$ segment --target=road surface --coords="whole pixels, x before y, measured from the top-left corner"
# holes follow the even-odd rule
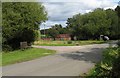
[[[94,67],[95,63],[101,60],[102,57],[101,56],[103,50],[109,46],[108,44],[92,44],[94,45],[77,46],[63,46],[35,46],[33,47],[41,48],[45,48],[55,50],[57,50],[57,53],[55,55],[51,55],[40,58],[33,60],[25,62],[10,65],[2,67],[3,72],[3,76],[78,76],[84,74],[82,73],[87,73],[90,69]]]

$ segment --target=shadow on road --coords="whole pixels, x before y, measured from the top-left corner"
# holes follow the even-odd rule
[[[70,53],[65,53],[60,55],[62,56],[69,59],[77,60],[89,62],[95,63],[100,61],[102,58],[102,51],[105,49],[101,48],[93,48],[91,49],[87,50],[89,49],[86,50],[74,52]]]

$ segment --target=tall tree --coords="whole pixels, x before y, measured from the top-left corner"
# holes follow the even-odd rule
[[[120,30],[119,32],[120,28],[120,4],[115,8],[115,10],[118,16],[118,27],[117,27],[119,35],[118,36],[119,40],[120,38]],[[120,1],[118,2],[120,3]]]
[[[79,39],[96,39],[101,35],[105,35],[109,36],[114,39],[117,39],[114,37],[118,36],[118,32],[116,28],[117,26],[118,28],[118,19],[116,14],[115,11],[110,9],[106,10],[99,8],[96,9],[92,12],[87,13],[82,15],[81,14],[77,14],[72,17],[73,18],[68,18],[67,23],[67,27],[69,31],[73,37],[76,36],[78,40]]]
[[[62,25],[60,24],[56,24],[51,27],[53,28],[48,29],[46,35],[50,36],[51,37],[55,40],[56,36],[59,34],[61,34],[60,31],[62,29]]]
[[[52,37],[55,41],[56,36],[60,33],[56,30],[57,29],[51,28],[46,32],[48,32],[48,36]]]
[[[111,21],[110,22],[109,33],[110,33],[109,37],[110,35],[110,39],[118,39],[119,32],[118,28],[119,30],[118,25],[118,17],[115,11],[111,9],[107,9],[106,12],[107,16],[107,20]]]
[[[4,2],[6,3],[2,3],[2,19],[3,19],[2,21],[3,25],[2,23],[3,31],[3,49],[5,48],[12,47],[13,49],[18,48],[19,48],[19,43],[22,41],[28,41],[26,42],[30,43],[34,41],[36,37],[35,36],[36,30],[39,30],[39,23],[40,25],[43,21],[47,20],[47,14],[44,7],[41,3],[29,2]]]
[[[2,48],[2,4],[0,0],[0,52]]]

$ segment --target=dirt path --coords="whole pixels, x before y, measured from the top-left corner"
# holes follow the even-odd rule
[[[33,46],[39,48],[44,48],[48,49],[57,50],[57,53],[54,55],[52,55],[44,57],[30,61],[16,64],[10,65],[3,67],[3,76],[77,76],[84,73],[88,72],[88,70],[89,70],[93,67],[96,62],[100,61],[101,57],[102,51],[110,45],[107,44],[92,44],[94,45],[77,46]]]

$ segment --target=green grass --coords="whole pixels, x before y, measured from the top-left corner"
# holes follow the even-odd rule
[[[81,44],[79,45],[83,45],[94,44],[98,44],[105,43],[105,41],[93,40],[87,40],[85,41],[78,41],[77,43]]]
[[[39,41],[34,42],[34,45],[47,46],[76,46],[78,44],[79,45],[83,45],[94,44],[98,44],[105,43],[105,41],[91,40],[77,41],[71,41],[73,43],[69,44],[68,42],[70,41],[46,41],[41,40]]]
[[[21,62],[30,60],[44,56],[50,55],[55,53],[55,51],[54,50],[50,50],[39,48],[29,48],[31,49],[26,49],[22,51],[23,50],[18,50],[5,53],[2,53],[2,64],[3,66],[7,65]]]
[[[2,52],[0,50],[0,67],[2,64]]]
[[[38,44],[41,46],[74,46],[74,44]]]

